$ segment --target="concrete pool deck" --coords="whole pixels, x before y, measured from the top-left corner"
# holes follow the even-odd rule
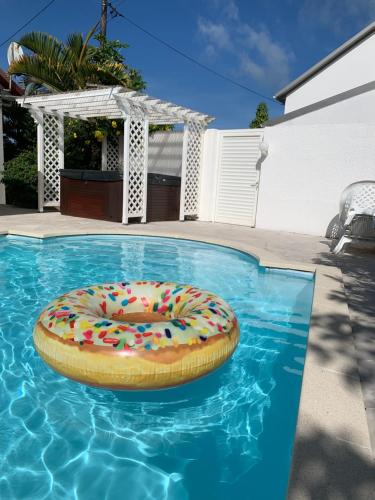
[[[264,266],[309,270],[316,273],[316,283],[308,347],[306,358],[289,490],[289,499],[375,499],[375,470],[374,466],[375,430],[375,253],[359,251],[336,257],[329,252],[330,241],[318,237],[260,230],[237,226],[199,222],[169,222],[128,225],[63,216],[56,212],[36,213],[32,211],[0,206],[0,231],[4,234],[16,234],[41,238],[46,237],[76,234],[125,234],[179,237],[221,244],[242,250],[258,257]]]

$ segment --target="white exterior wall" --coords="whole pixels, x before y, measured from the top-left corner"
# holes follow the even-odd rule
[[[148,171],[151,173],[156,173],[177,176],[181,176],[182,156],[183,132],[173,131],[160,131],[149,135],[148,150]]]
[[[285,113],[287,113],[364,84],[375,80],[375,64],[373,64],[375,49],[375,33],[356,46],[339,58],[298,88],[287,97],[285,105]]]
[[[366,180],[375,180],[375,90],[305,115],[265,129],[265,140],[269,145],[269,153],[261,168],[261,176],[258,202],[257,227],[267,229],[319,235],[325,235],[331,222],[338,213],[340,195],[344,188],[355,181]]]

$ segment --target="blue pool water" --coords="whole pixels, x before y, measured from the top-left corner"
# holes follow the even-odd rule
[[[95,236],[58,238],[43,241],[30,238],[0,237],[0,499],[163,500],[283,499],[286,492],[299,400],[313,290],[312,274],[260,268],[255,260],[245,254],[225,248],[201,243],[160,238]],[[231,304],[240,321],[241,342],[232,359],[217,371],[198,381],[174,389],[136,393],[107,391],[84,386],[59,376],[44,364],[33,348],[32,329],[39,312],[53,298],[71,289],[95,283],[139,279],[169,280],[190,283],[217,293]]]

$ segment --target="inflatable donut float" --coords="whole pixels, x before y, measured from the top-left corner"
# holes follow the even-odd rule
[[[72,379],[90,385],[113,389],[155,389],[169,387],[185,383],[202,376],[217,368],[231,356],[239,341],[239,327],[233,311],[225,301],[212,293],[190,286],[170,282],[138,281],[96,285],[72,291],[52,301],[39,316],[34,329],[34,342],[38,352],[45,362],[58,372]]]

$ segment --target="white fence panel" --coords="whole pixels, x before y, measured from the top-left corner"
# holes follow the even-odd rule
[[[183,136],[183,132],[177,131],[157,131],[149,135],[148,160],[148,172],[162,174],[166,175],[181,176],[182,156]]]
[[[214,185],[214,194],[211,198],[210,206],[206,206],[200,215],[203,220],[211,220],[224,223],[251,226],[255,226],[259,181],[260,151],[259,147],[263,137],[263,129],[245,129],[243,130],[222,130],[214,131],[208,136],[204,147],[209,149],[209,154],[204,154],[204,169],[206,173],[203,177],[203,196],[209,200],[209,191]],[[212,155],[213,147],[217,150],[216,154]]]
[[[258,163],[260,156],[259,146],[263,136],[263,130],[248,130],[221,131],[218,143],[219,151],[217,173],[217,184],[213,218],[215,222],[227,223],[251,226],[255,225],[259,179]]]

